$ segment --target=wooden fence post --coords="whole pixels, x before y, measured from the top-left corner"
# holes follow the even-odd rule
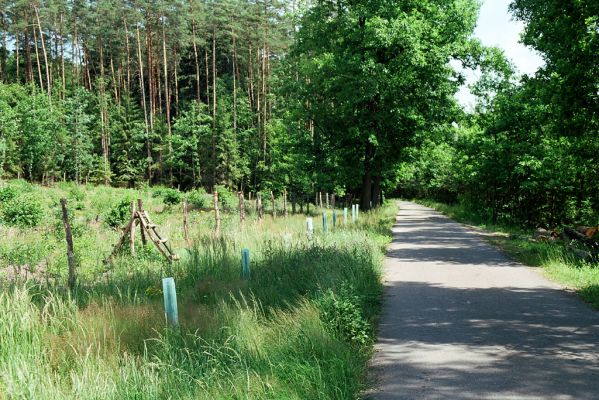
[[[136,206],[134,201],[132,201],[130,206],[131,210],[131,217],[134,222],[131,225],[130,234],[129,232],[130,246],[130,254],[133,258],[135,255],[135,233],[136,229],[135,229],[137,221],[136,216]]]
[[[260,221],[263,219],[263,213],[262,204],[261,195],[262,194],[258,193],[256,195],[256,205],[258,217]]]
[[[214,190],[214,202],[215,222],[215,236],[220,236],[221,224],[220,214],[219,210],[218,199],[218,192]]]
[[[330,205],[329,198],[329,194],[327,191],[326,196],[326,208],[329,209]]]
[[[333,195],[332,193],[331,198],[331,208],[335,209],[336,198],[334,193]]]
[[[76,281],[76,262],[74,254],[73,242],[72,233],[68,217],[67,200],[63,198],[59,200],[60,202],[62,210],[62,217],[65,234],[67,245],[68,278],[68,286],[71,291],[73,291],[75,287]]]
[[[143,203],[141,199],[137,199],[137,211],[140,213],[144,212],[143,211]],[[147,243],[147,241],[145,233],[143,228],[141,230],[141,234],[142,244],[144,247]]]
[[[273,191],[270,191],[271,200],[272,204],[273,214],[272,212],[273,218],[275,218],[277,217],[276,212],[275,200]]]
[[[188,206],[187,201],[183,200],[183,225],[184,237],[186,244],[189,244],[189,231],[188,210]]]
[[[245,219],[245,206],[244,195],[242,191],[240,191],[239,194],[239,204],[240,220],[240,224],[241,228],[243,228]]]

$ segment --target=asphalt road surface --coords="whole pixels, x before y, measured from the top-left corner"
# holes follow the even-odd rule
[[[367,397],[380,400],[399,399],[599,399],[599,313],[542,276],[540,272],[515,262],[484,241],[475,233],[432,210],[410,202],[402,202],[394,233],[394,238],[385,262],[386,298],[372,370],[376,389]]]

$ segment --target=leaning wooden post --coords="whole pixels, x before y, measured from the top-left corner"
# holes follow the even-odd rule
[[[288,217],[287,204],[287,192],[286,187],[283,192],[283,211],[284,217]]]
[[[135,233],[136,229],[135,228],[137,220],[136,219],[136,208],[135,203],[133,200],[131,203],[131,218],[133,221],[129,232],[130,246],[130,254],[133,258],[135,255]]]
[[[215,222],[215,236],[220,236],[221,225],[221,221],[218,203],[218,192],[214,190],[214,202]]]
[[[187,203],[184,199],[183,204],[183,224],[184,238],[186,243],[189,244],[189,231],[188,210]]]
[[[272,205],[273,213],[272,211],[273,218],[276,218],[277,215],[276,214],[275,200],[273,191],[270,191],[270,193]]]
[[[163,291],[165,311],[166,320],[169,326],[174,327],[178,326],[178,317],[177,300],[175,283],[173,277],[168,277],[162,279],[163,287]]]
[[[241,228],[243,228],[245,219],[245,206],[244,195],[242,191],[240,191],[239,194],[239,204],[240,220],[240,224]]]
[[[256,209],[259,221],[261,221],[263,218],[263,211],[262,207],[261,194],[258,192],[256,195]]]
[[[137,212],[139,213],[143,213],[143,203],[141,199],[137,199]],[[140,228],[141,234],[142,244],[144,247],[147,243],[147,241],[144,229],[143,230],[143,226],[141,230]]]
[[[62,211],[62,216],[67,246],[68,277],[68,286],[71,291],[74,290],[76,282],[76,262],[74,254],[72,233],[68,217],[67,202],[64,198],[60,200]]]

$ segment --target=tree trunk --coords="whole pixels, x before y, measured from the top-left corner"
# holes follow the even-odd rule
[[[39,14],[37,7],[33,7],[36,17],[38,27],[41,41],[45,65],[46,77],[47,89],[48,97],[51,98],[51,84],[50,73],[45,42],[40,21]]]
[[[36,63],[38,72],[39,84],[41,89],[44,90],[44,85],[42,76],[40,59],[39,54],[37,42],[37,34],[35,29],[33,29],[34,39],[34,46],[36,57]]]
[[[192,18],[192,35],[194,55],[195,64],[196,78],[196,97],[198,102],[202,101],[201,100],[200,77],[200,69],[198,53],[197,45],[196,40],[196,33],[195,20],[196,19]]]
[[[166,51],[166,44],[165,27],[163,23],[163,36],[162,34],[164,73],[164,83],[165,105],[166,109],[167,129],[168,134],[169,138],[168,143],[169,158],[171,155],[173,150],[171,137],[172,139],[171,117],[170,110],[171,106],[170,101],[170,96],[168,74],[168,67]],[[169,170],[169,178],[172,186],[173,176],[172,165]]]
[[[148,164],[147,169],[148,177],[148,181],[151,181],[152,177],[151,170],[151,151],[150,138],[148,124],[148,115],[146,101],[145,87],[144,80],[143,63],[141,50],[141,46],[139,26],[136,31],[137,35],[138,54],[139,72],[139,78],[142,97],[142,101],[144,113],[145,128],[146,134],[146,144],[147,160]]]
[[[372,164],[372,159],[374,151],[373,145],[368,141],[365,147],[364,170],[362,186],[361,206],[363,210],[370,210],[370,203],[372,199],[372,174],[371,170]]]
[[[233,126],[235,138],[237,134],[237,79],[236,75],[237,63],[236,47],[236,43],[235,32],[232,33],[233,37]]]
[[[381,199],[380,200],[381,194],[381,177],[376,175],[373,179],[373,183],[372,202],[373,207],[378,207],[380,203]]]
[[[27,27],[24,34],[24,39],[25,43],[24,45],[25,49],[26,71],[26,82],[32,82],[33,80],[33,70],[31,56],[31,46],[29,33],[29,29]]]
[[[127,69],[127,80],[126,85],[127,93],[129,96],[130,92],[131,86],[130,87],[131,81],[131,72],[130,51],[129,36],[128,27],[125,19],[123,19],[123,21],[125,32],[126,57]]]
[[[67,203],[65,198],[60,200],[62,211],[62,217],[67,247],[68,276],[68,286],[71,291],[73,291],[75,287],[76,281],[76,262],[74,254],[74,250],[72,234],[68,216]]]
[[[63,13],[61,13],[60,16],[60,35],[61,39],[60,42],[61,64],[61,72],[62,94],[63,101],[66,97],[66,81],[65,68],[64,47],[63,24]]]
[[[217,162],[216,156],[216,114],[217,110],[216,101],[216,87],[217,83],[216,78],[217,78],[216,67],[216,43],[215,28],[213,28],[212,37],[212,100],[213,114],[212,112],[213,119],[212,123],[213,131],[212,135],[213,157],[213,184],[217,184],[216,175],[217,170],[216,166]]]

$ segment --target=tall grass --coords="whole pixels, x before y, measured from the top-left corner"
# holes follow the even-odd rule
[[[111,272],[92,272],[72,295],[38,284],[12,285],[0,295],[0,398],[51,399],[355,399],[363,387],[366,363],[370,355],[381,294],[380,268],[395,210],[392,204],[378,211],[361,214],[361,223],[331,230],[326,236],[319,229],[311,242],[305,236],[305,217],[248,222],[243,232],[237,227],[233,215],[223,223],[223,238],[214,240],[205,228],[194,233],[194,244],[189,251],[181,252],[182,260],[172,265],[144,264],[144,254],[135,259],[123,255]],[[181,327],[172,330],[165,327],[159,279],[167,275],[176,277]],[[244,246],[251,250],[252,279],[241,280],[241,250]]]

